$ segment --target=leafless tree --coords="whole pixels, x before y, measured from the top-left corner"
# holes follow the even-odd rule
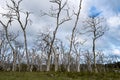
[[[14,41],[15,46],[14,44],[14,46],[16,51],[17,57],[17,59],[18,63],[17,61],[18,65],[18,69],[20,73],[21,69],[21,65],[24,54],[23,49],[23,43],[22,43],[19,41]]]
[[[10,62],[10,60],[13,54],[9,51],[11,51],[11,49],[6,38],[5,31],[3,28],[1,31],[0,29],[0,38],[1,42],[0,47],[0,61],[1,61],[0,65],[2,69],[2,70],[7,71],[9,67],[9,70],[10,70],[10,66],[9,66]]]
[[[7,4],[7,6],[8,8],[11,13],[11,15],[10,16],[19,23],[24,35],[24,44],[25,50],[27,61],[27,66],[28,66],[27,68],[28,72],[30,68],[29,61],[29,57],[27,49],[27,43],[26,30],[27,26],[29,21],[31,21],[29,18],[30,12],[25,12],[21,10],[20,5],[22,1],[22,0],[17,1],[13,0],[11,0],[11,4],[13,5]],[[24,18],[20,15],[25,15],[25,18],[23,19]],[[9,23],[10,23],[10,22],[9,21]]]
[[[73,45],[73,41],[75,34],[75,30],[76,30],[79,19],[81,8],[82,0],[80,0],[79,4],[79,8],[77,14],[74,10],[74,16],[75,14],[76,18],[74,26],[72,30],[72,33],[70,41],[70,48],[68,54],[69,54],[68,58],[68,62],[67,71],[70,72],[70,57]]]
[[[40,55],[36,55],[36,59],[37,67],[37,71],[43,71],[43,62],[45,58],[43,55],[45,54],[40,53]]]
[[[104,33],[109,29],[104,25],[106,24],[102,24],[106,21],[105,20],[104,18],[96,17],[89,17],[85,22],[84,30],[85,29],[86,29],[88,33],[92,33],[92,52],[94,56],[94,60],[93,58],[94,62],[94,71],[97,72],[98,72],[96,64],[96,40],[100,38],[100,37],[104,35]]]
[[[84,53],[86,63],[87,65],[87,70],[90,72],[94,71],[92,69],[92,59],[93,57],[89,51],[87,50],[85,54]]]
[[[68,64],[67,59],[68,57],[66,45],[61,41],[60,43],[59,50],[60,51],[59,58],[60,70],[62,71],[66,71],[67,69],[67,62]]]
[[[3,17],[7,19],[7,22],[6,23],[0,20],[0,23],[3,27],[5,31],[5,35],[8,43],[12,51],[13,55],[13,69],[11,70],[15,71],[16,69],[16,52],[14,48],[14,46],[13,46],[11,41],[15,40],[17,36],[18,35],[11,35],[8,30],[8,29],[11,25],[12,20],[12,16],[8,16],[6,15],[11,15],[11,12],[6,13],[8,14],[2,14]]]
[[[8,51],[7,47],[7,44],[5,43],[7,43],[5,35],[5,30],[3,29],[1,30],[0,31],[0,58],[1,64],[0,62],[0,67],[4,69],[2,70],[5,70],[5,57],[4,59],[5,55],[7,49]]]
[[[52,38],[50,34],[51,34],[51,32],[47,31],[47,33],[44,32],[43,34],[42,32],[39,32],[38,36],[37,36],[37,40],[35,44],[36,46],[37,46],[37,48],[40,48],[38,50],[40,50],[42,53],[45,53],[44,55],[47,55],[48,56],[49,55],[50,43],[51,43]],[[55,41],[52,48],[52,53],[55,53],[50,56],[53,58],[51,60],[53,61],[51,63],[53,63],[55,65],[55,71],[57,71],[59,66],[59,53],[60,53],[60,47],[59,47],[61,42],[59,39],[55,39]],[[37,45],[36,45],[37,44]],[[47,53],[47,54],[46,54]]]
[[[38,51],[40,51],[41,53],[39,53],[44,55],[41,55],[41,59],[38,60],[41,60],[44,57],[45,59],[44,59],[45,61],[42,61],[47,63],[48,57],[49,57],[49,49],[50,49],[50,44],[52,40],[52,37],[51,37],[51,31],[50,31],[47,29],[47,31],[44,32],[39,31],[38,35],[37,35],[37,39],[35,43],[35,47]],[[47,58],[45,56],[47,56]],[[45,33],[45,32],[47,32]],[[43,53],[44,53],[44,54]],[[51,57],[51,56],[50,57]],[[41,63],[42,63],[42,62]]]
[[[77,39],[77,35],[75,38],[74,36],[73,45],[73,52],[76,56],[76,67],[77,67],[76,71],[79,72],[80,72],[80,59],[81,51],[83,46],[86,41],[86,40],[82,42]]]
[[[96,57],[96,63],[98,64],[98,68],[99,72],[105,72],[105,65],[104,67],[105,61],[105,56],[103,52],[104,51],[98,51]]]
[[[71,20],[71,18],[69,14],[69,8],[65,9],[67,5],[67,1],[69,0],[65,0],[65,2],[64,2],[61,0],[50,0],[50,2],[58,6],[56,7],[58,8],[54,7],[56,8],[52,7],[50,13],[49,14],[45,13],[42,15],[47,15],[51,17],[54,17],[56,20],[56,26],[53,32],[53,35],[52,40],[50,44],[49,55],[48,53],[47,67],[46,71],[50,71],[50,59],[51,61],[50,56],[52,53],[53,48],[52,50],[53,46],[56,36],[58,29],[60,26],[61,25],[66,22],[70,20]],[[67,16],[61,19],[62,10],[63,11],[65,11],[66,15]]]

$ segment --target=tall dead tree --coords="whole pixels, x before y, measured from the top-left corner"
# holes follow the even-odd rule
[[[88,31],[86,32],[93,33],[91,34],[92,36],[92,51],[94,58],[93,57],[94,65],[94,72],[98,72],[96,62],[96,40],[102,36],[104,35],[104,33],[109,29],[105,26],[106,25],[102,23],[105,21],[104,18],[96,17],[90,17],[85,21],[86,25],[86,26],[83,27]]]
[[[12,11],[12,15],[11,15],[13,18],[14,19],[18,22],[23,32],[24,38],[24,46],[26,55],[27,63],[27,69],[29,72],[30,67],[29,62],[29,58],[27,45],[27,41],[26,30],[28,23],[30,20],[29,18],[30,12],[27,12],[21,11],[20,4],[22,1],[22,0],[17,1],[13,0],[11,0],[12,5],[7,4],[7,6],[10,11]],[[22,15],[26,15],[25,16],[23,19]]]
[[[49,14],[45,14],[55,18],[56,20],[56,26],[53,32],[53,35],[52,40],[50,44],[50,49],[49,50],[47,63],[47,67],[46,71],[50,71],[50,65],[51,55],[53,51],[53,48],[52,50],[56,36],[58,29],[60,26],[61,25],[66,22],[70,20],[71,20],[69,13],[69,9],[63,9],[66,7],[67,3],[68,0],[67,0],[64,2],[61,0],[52,0],[49,2],[56,4],[57,5],[57,9],[56,6],[54,9],[52,6],[51,11]],[[66,13],[66,17],[62,19],[60,17],[62,13],[62,11],[65,11]]]
[[[4,22],[0,20],[0,23],[3,27],[5,31],[5,35],[8,43],[12,51],[13,55],[13,64],[12,71],[16,71],[16,61],[17,59],[16,52],[13,45],[11,41],[15,40],[17,36],[10,35],[9,31],[8,30],[8,29],[11,25],[12,20],[13,22],[12,18],[13,19],[11,15],[11,12],[9,12],[5,14],[2,14],[3,17],[7,19],[7,22]]]
[[[76,18],[74,26],[72,30],[72,33],[70,41],[70,48],[68,54],[68,62],[67,71],[70,72],[70,63],[71,65],[70,60],[70,56],[72,51],[73,45],[73,40],[75,35],[75,31],[77,27],[79,19],[81,8],[82,0],[80,0],[79,4],[79,8],[77,14],[74,10],[74,16],[75,14]]]

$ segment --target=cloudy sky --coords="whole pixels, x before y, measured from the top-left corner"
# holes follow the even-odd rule
[[[119,6],[120,0],[83,0],[81,12],[80,17],[80,21],[81,21],[85,20],[87,16],[101,16],[105,18],[106,19],[106,23],[109,28],[109,31],[106,32],[104,36],[97,41],[97,47],[100,49],[106,51],[104,52],[120,55],[120,21],[120,4]],[[29,44],[33,42],[35,37],[40,30],[44,32],[45,30],[46,32],[46,28],[53,30],[55,25],[54,26],[55,19],[51,18],[47,16],[43,17],[40,17],[40,11],[43,10],[44,12],[48,12],[50,8],[53,4],[48,1],[50,0],[23,0],[21,7],[23,10],[32,12],[32,15],[30,17],[33,23],[27,27],[27,31],[28,41]],[[71,26],[73,21],[73,20],[71,21],[66,23],[60,27],[57,34],[57,38],[61,39],[62,40],[66,43],[68,43],[66,39],[66,36],[70,35],[71,31],[71,30],[73,26]],[[77,10],[78,8],[78,6],[79,0],[68,0],[70,8],[73,9]],[[6,1],[9,3],[10,0],[0,0],[0,12],[5,12],[2,8],[4,7],[5,9]],[[17,23],[16,22],[11,30],[13,31],[15,31],[19,30]],[[87,41],[86,45],[90,45],[91,43],[88,39],[88,43]],[[81,26],[81,23],[80,23],[78,27]],[[19,37],[22,38],[22,36]]]

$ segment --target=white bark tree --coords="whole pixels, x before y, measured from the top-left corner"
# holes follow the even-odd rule
[[[29,57],[27,45],[27,38],[26,29],[29,21],[31,22],[30,18],[29,20],[30,13],[31,12],[27,12],[21,11],[20,5],[22,1],[23,0],[14,1],[16,0],[11,0],[11,4],[13,5],[7,4],[7,6],[9,10],[10,13],[11,11],[11,15],[10,16],[19,23],[20,26],[23,32],[24,38],[24,46],[26,55],[27,63],[27,69],[29,72],[30,67],[29,62]],[[20,16],[25,15],[24,20],[23,17]]]
[[[65,0],[65,2],[64,2],[61,0],[50,0],[50,2],[56,5],[57,5],[57,9],[55,5],[54,9],[52,6],[50,13],[49,14],[45,13],[43,13],[43,15],[47,15],[56,19],[56,24],[55,22],[56,26],[53,32],[52,39],[50,45],[49,53],[48,54],[47,67],[46,71],[50,71],[50,66],[51,54],[53,53],[53,49],[54,41],[55,41],[57,32],[60,26],[64,23],[70,20],[71,20],[71,18],[69,14],[69,8],[66,8],[67,4],[67,1],[69,0]],[[61,14],[63,14],[62,11],[65,11],[65,15],[67,15],[65,17],[61,19]]]
[[[88,33],[92,33],[92,51],[94,58],[93,57],[94,65],[94,72],[98,73],[96,72],[98,72],[96,62],[96,40],[100,38],[100,37],[104,35],[104,33],[109,29],[104,25],[106,24],[103,24],[105,20],[103,19],[105,18],[95,17],[90,17],[85,21],[86,25],[84,27],[87,31]]]
[[[6,17],[7,21],[6,23],[0,20],[0,23],[3,27],[5,31],[5,36],[8,43],[12,51],[13,57],[13,66],[12,71],[16,71],[16,62],[17,58],[16,51],[11,41],[14,41],[18,35],[14,35],[9,33],[8,28],[11,26],[12,18],[10,11],[9,13],[3,14],[1,15],[4,16],[5,19]],[[8,15],[9,15],[9,16],[8,17]]]
[[[88,72],[92,72],[93,71],[92,68],[92,57],[91,53],[87,50],[85,54],[84,53],[85,63],[86,63]]]
[[[82,0],[80,0],[79,4],[79,8],[77,14],[75,11],[74,14],[76,17],[76,18],[73,29],[72,28],[72,33],[70,41],[70,48],[68,54],[68,62],[67,71],[70,72],[70,67],[71,63],[70,60],[70,56],[72,51],[73,45],[73,40],[75,35],[75,31],[77,27],[78,23],[81,10],[82,2]]]

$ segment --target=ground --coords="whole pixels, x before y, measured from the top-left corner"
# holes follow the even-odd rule
[[[78,73],[74,72],[69,73],[65,72],[55,72],[57,73],[53,72],[0,72],[0,80],[120,80],[120,73],[110,73],[112,72],[108,73],[84,73],[86,72],[82,73]]]

